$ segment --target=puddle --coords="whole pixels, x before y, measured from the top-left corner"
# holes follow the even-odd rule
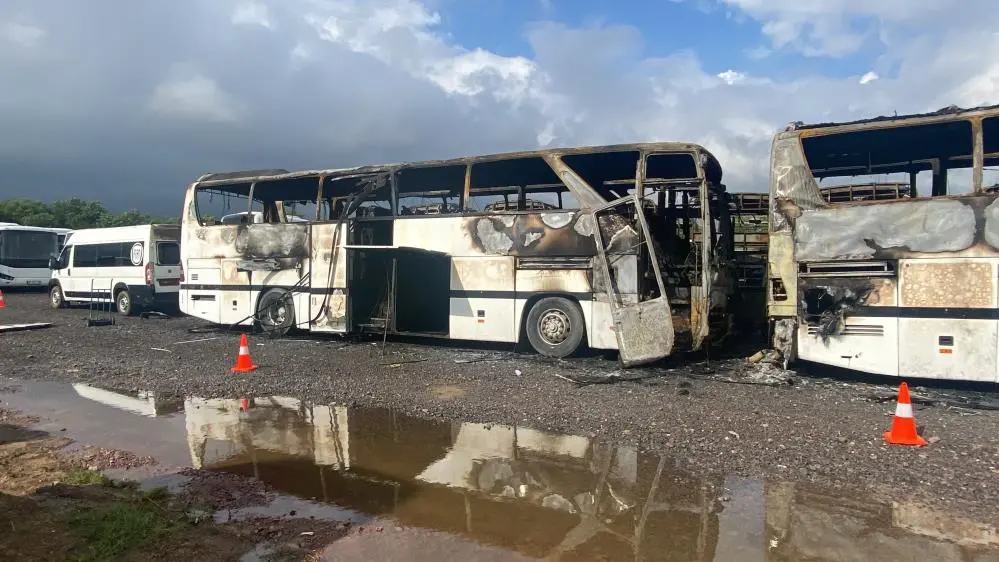
[[[370,531],[353,533],[329,545],[323,556],[330,560],[438,560],[446,558],[473,560],[735,561],[760,562],[811,560],[860,561],[931,560],[943,562],[985,559],[996,554],[985,547],[999,543],[994,529],[906,503],[885,504],[793,483],[710,477],[679,470],[670,457],[578,436],[549,434],[532,428],[419,419],[388,410],[313,404],[287,397],[163,400],[149,394],[112,392],[86,387],[30,382],[15,394],[0,394],[4,406],[53,420],[42,424],[45,429],[66,427],[72,438],[156,457],[164,463],[257,478],[284,494],[269,504],[216,513],[219,522],[267,515],[357,522]]]

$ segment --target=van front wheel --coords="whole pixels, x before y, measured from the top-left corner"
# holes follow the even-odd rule
[[[61,286],[58,284],[54,284],[50,289],[50,304],[52,308],[57,309],[64,308],[66,304]]]
[[[133,301],[129,292],[127,289],[122,289],[115,295],[115,301],[118,313],[124,316],[131,316],[134,312],[134,308]]]

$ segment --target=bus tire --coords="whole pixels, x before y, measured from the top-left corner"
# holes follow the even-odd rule
[[[577,303],[564,297],[545,297],[534,303],[527,316],[526,329],[528,339],[534,349],[541,355],[556,358],[563,358],[571,355],[578,350],[585,334],[585,324],[582,312]]]
[[[127,288],[121,288],[115,292],[115,304],[119,314],[125,316],[132,316],[135,312],[135,306],[132,297]]]
[[[295,324],[295,310],[291,292],[281,289],[269,289],[258,299],[256,318],[261,330],[275,337],[284,336]]]
[[[66,308],[66,301],[60,284],[56,283],[50,287],[49,294],[51,307],[55,309]]]

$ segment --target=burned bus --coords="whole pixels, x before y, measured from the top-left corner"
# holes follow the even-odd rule
[[[970,109],[948,108],[935,113],[875,119],[840,124],[790,125],[774,137],[771,155],[770,213],[767,302],[775,346],[790,361],[796,358],[870,373],[917,378],[999,382],[999,309],[997,295],[999,255],[999,205],[994,167],[999,163],[999,107]]]
[[[271,170],[204,175],[188,187],[182,217],[182,253],[187,279],[181,286],[181,309],[187,314],[220,324],[257,325],[276,334],[295,328],[317,332],[399,334],[494,342],[527,342],[542,355],[564,358],[584,346],[617,351],[625,367],[650,362],[680,351],[698,350],[730,325],[727,301],[734,290],[730,254],[732,243],[721,165],[706,149],[693,144],[649,143],[643,144],[546,150],[402,164],[294,172]],[[261,218],[226,225],[215,219],[236,213]]]

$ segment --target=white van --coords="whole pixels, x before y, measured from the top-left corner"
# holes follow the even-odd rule
[[[184,277],[180,259],[180,225],[140,225],[136,226],[76,230],[69,235],[59,256],[49,263],[52,274],[49,284],[50,304],[56,309],[72,303],[107,302],[112,298],[120,314],[131,315],[141,308],[177,307],[178,303],[179,287]]]

